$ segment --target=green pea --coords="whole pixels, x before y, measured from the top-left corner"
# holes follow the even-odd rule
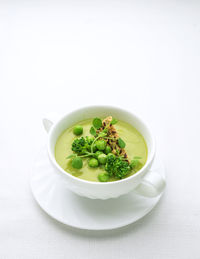
[[[73,133],[76,135],[81,135],[83,132],[83,127],[80,125],[76,125],[73,129]]]
[[[110,146],[108,144],[105,149],[105,153],[107,154],[111,153],[112,150]]]
[[[104,153],[101,151],[96,151],[94,155],[95,158],[98,159],[98,156]]]
[[[109,179],[109,175],[106,173],[100,173],[98,176],[99,181],[102,182],[107,182]]]
[[[88,165],[91,167],[96,168],[94,167],[98,167],[99,164],[97,159],[93,158],[92,157],[89,161]]]
[[[115,158],[115,155],[113,153],[109,153],[107,156],[107,158],[111,157]]]
[[[98,160],[100,164],[106,164],[107,158],[108,157],[104,154],[100,154],[98,157]]]
[[[98,150],[103,151],[105,149],[106,145],[106,141],[104,140],[97,140],[96,142],[96,146]]]
[[[82,159],[80,157],[76,157],[72,159],[72,167],[76,168],[77,169],[81,169],[83,165]]]
[[[139,164],[140,163],[138,159],[135,159],[131,161],[130,166],[132,168],[136,168]]]

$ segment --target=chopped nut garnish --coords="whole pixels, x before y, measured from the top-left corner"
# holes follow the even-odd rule
[[[108,130],[107,134],[109,138],[113,138],[114,139],[109,139],[107,140],[107,144],[110,145],[111,149],[112,149],[112,153],[117,154],[119,154],[125,158],[127,158],[127,160],[129,163],[127,154],[124,148],[120,148],[117,141],[119,137],[119,136],[114,125],[111,124],[112,118],[112,116],[109,116],[105,118],[102,123],[103,123],[103,126],[97,131],[100,132],[104,129],[107,128]]]

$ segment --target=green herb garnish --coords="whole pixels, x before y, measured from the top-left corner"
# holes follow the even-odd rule
[[[117,120],[114,118],[113,118],[110,124],[113,125],[114,125],[119,121]]]
[[[101,131],[98,135],[98,137],[102,137],[102,138],[108,135],[106,134],[108,133],[102,132]]]
[[[124,141],[120,138],[118,140],[118,144],[120,148],[125,148],[126,145]]]
[[[77,154],[72,154],[68,156],[67,155],[66,159],[69,159],[77,156]]]
[[[94,128],[98,129],[102,127],[102,120],[99,118],[94,118],[93,120],[93,124]]]
[[[90,133],[91,135],[96,136],[96,131],[94,127],[91,127],[90,129]]]

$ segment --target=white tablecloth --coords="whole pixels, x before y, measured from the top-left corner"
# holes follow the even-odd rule
[[[70,1],[59,1],[6,1],[0,2],[0,163],[0,259],[16,258],[23,259],[31,258],[36,259],[42,258],[99,259],[105,258],[114,259],[153,259],[200,259],[200,172],[199,168],[200,152],[200,78],[199,74],[200,64],[200,1]],[[155,209],[143,219],[127,227],[113,231],[97,232],[81,231],[67,227],[51,219],[38,207],[31,194],[29,186],[29,177],[34,159],[39,149],[46,141],[46,136],[41,123],[41,118],[49,111],[64,113],[88,104],[110,104],[129,109],[141,115],[150,125],[156,137],[158,150],[164,162],[167,176],[167,187],[164,197]]]

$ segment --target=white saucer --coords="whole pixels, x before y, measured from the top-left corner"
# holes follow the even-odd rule
[[[42,209],[49,215],[58,221],[70,226],[81,229],[94,230],[103,230],[114,229],[125,226],[138,220],[145,216],[149,212],[151,211],[161,198],[162,194],[155,198],[146,198],[138,195],[133,191],[130,193],[115,199],[103,200],[94,200],[78,196],[67,189],[61,178],[54,170],[50,162],[45,148],[43,148],[39,154],[36,160],[31,177],[31,189],[34,197]],[[151,169],[155,169],[157,173],[164,175],[164,168],[161,162],[156,157]]]

